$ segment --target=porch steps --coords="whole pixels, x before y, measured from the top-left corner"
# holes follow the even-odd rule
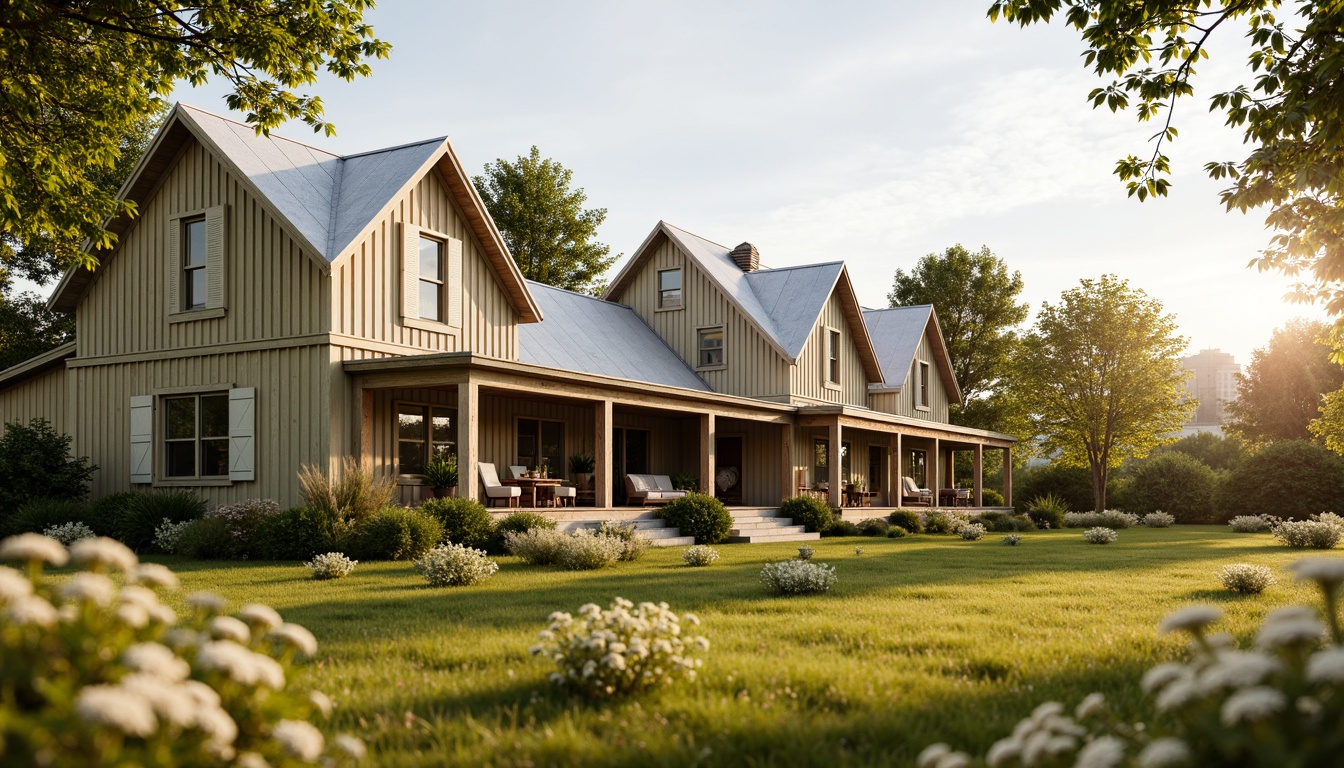
[[[778,516],[778,510],[750,510],[755,514],[734,515],[734,522],[728,538],[728,543],[752,543],[806,541],[818,539],[820,534],[806,532],[804,525],[794,525],[792,519]]]

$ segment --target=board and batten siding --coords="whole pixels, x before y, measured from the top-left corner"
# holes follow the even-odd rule
[[[917,348],[906,374],[907,378],[901,392],[877,392],[869,395],[869,407],[874,410],[917,419],[921,419],[944,424],[949,423],[949,395],[936,361],[935,350],[926,331]],[[923,361],[930,365],[929,408],[917,408],[918,387],[916,363]]]
[[[226,354],[204,354],[160,360],[114,364],[82,365],[75,359],[67,372],[72,386],[71,408],[76,424],[72,448],[76,455],[87,455],[99,466],[90,491],[95,498],[109,493],[149,488],[130,483],[130,397],[160,394],[166,389],[181,392],[207,392],[246,387],[255,387],[255,479],[219,486],[183,484],[214,506],[255,498],[272,498],[284,505],[299,504],[297,474],[304,463],[326,468],[332,460],[329,447],[332,406],[327,378],[322,375],[331,353],[325,344]],[[153,446],[157,470],[163,455],[162,421],[156,417]]]
[[[344,343],[358,345],[358,339],[405,346],[408,353],[470,351],[485,356],[511,360],[517,357],[517,316],[467,222],[450,197],[434,169],[397,199],[388,213],[338,261],[333,271],[331,330],[350,337]],[[407,222],[433,233],[457,239],[463,242],[462,309],[462,329],[444,325],[442,331],[407,326],[401,322],[402,260],[402,224]]]
[[[26,426],[33,418],[45,418],[56,432],[70,432],[68,413],[70,393],[69,386],[70,379],[63,362],[57,367],[29,378],[15,385],[0,390],[0,425],[16,422]]]
[[[846,321],[840,298],[833,292],[827,301],[797,361],[790,370],[790,393],[793,399],[821,403],[834,403],[866,407],[868,403],[868,381],[851,328]],[[841,339],[841,380],[838,388],[826,382],[827,329],[839,330]]]
[[[874,446],[884,449],[883,457],[886,464],[890,464],[891,435],[870,430],[846,429],[842,431],[841,442],[850,444],[852,452],[850,482],[865,486],[870,490],[876,489],[882,494],[871,502],[875,506],[893,506],[895,500],[886,484],[886,477],[869,477],[869,449]],[[814,475],[814,446],[816,440],[829,440],[829,429],[822,427],[797,428],[794,444],[795,475],[799,469],[804,472],[809,487],[815,487],[817,481]],[[831,472],[832,479],[838,477],[836,471]],[[905,450],[913,446],[906,444]],[[892,482],[899,483],[899,477]],[[913,438],[904,438],[907,442]]]
[[[783,429],[794,430],[794,426],[727,418],[716,419],[715,432],[717,438],[742,437],[743,466],[739,467],[743,504],[749,506],[776,506],[782,502],[781,491],[785,481],[779,476],[782,471]],[[720,456],[716,461],[716,469],[723,469],[725,464]]]
[[[77,358],[83,359],[180,349],[193,351],[230,343],[242,343],[326,333],[330,294],[321,268],[268,211],[203,145],[189,140],[152,197],[143,203],[137,222],[122,235],[116,251],[102,257],[102,264],[76,311]],[[170,221],[178,215],[226,205],[225,248],[224,317],[171,322],[182,315],[170,316]]]
[[[663,238],[662,242],[625,289],[615,300],[633,308],[658,335],[694,370],[698,361],[698,329],[711,326],[724,326],[724,357],[726,364],[722,369],[696,371],[715,392],[776,400],[787,398],[788,363],[767,340],[724,295],[716,283],[670,240]],[[683,269],[683,309],[658,310],[658,271],[675,268]]]

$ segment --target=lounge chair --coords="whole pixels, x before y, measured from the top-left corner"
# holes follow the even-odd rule
[[[909,476],[903,476],[902,481],[902,505],[933,506],[933,493],[930,489],[922,488]]]
[[[519,507],[522,489],[515,486],[504,486],[499,480],[494,463],[479,463],[478,467],[488,506],[497,501],[504,501],[508,507]]]

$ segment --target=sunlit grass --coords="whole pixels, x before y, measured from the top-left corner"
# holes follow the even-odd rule
[[[1225,628],[1244,638],[1267,611],[1282,604],[1317,602],[1311,588],[1294,584],[1284,567],[1302,554],[1277,546],[1268,534],[1231,534],[1221,527],[1122,530],[1118,544],[1089,546],[1074,530],[1026,534],[1020,547],[1001,546],[995,533],[976,543],[939,535],[899,539],[827,539],[812,543],[816,561],[836,565],[840,582],[824,596],[769,597],[756,577],[764,562],[795,556],[796,545],[724,545],[714,567],[688,568],[677,549],[652,551],[641,561],[591,573],[531,567],[503,557],[499,574],[477,587],[430,589],[407,563],[366,563],[342,581],[310,582],[305,568],[295,565],[172,562],[187,590],[210,589],[234,603],[264,601],[315,632],[323,647],[295,684],[322,688],[341,702],[332,730],[353,730],[369,739],[379,765],[905,765],[932,740],[983,750],[1040,701],[1053,698],[1071,705],[1093,689],[1103,689],[1122,714],[1141,716],[1137,676],[1152,663],[1183,652],[1179,639],[1158,636],[1154,625],[1170,610],[1193,601],[1218,603],[1228,614]],[[549,613],[618,597],[669,602],[677,612],[695,611],[713,644],[697,684],[630,701],[595,705],[550,689],[545,679],[551,667],[527,654]],[[1214,571],[1233,561],[1271,566],[1281,583],[1261,596],[1241,597],[1222,591]]]

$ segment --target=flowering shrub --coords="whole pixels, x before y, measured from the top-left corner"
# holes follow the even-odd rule
[[[1256,515],[1254,516],[1238,516],[1231,519],[1228,524],[1234,532],[1251,533],[1269,532],[1278,521],[1266,515]]]
[[[711,547],[704,545],[694,545],[686,548],[683,552],[682,558],[688,566],[697,567],[701,567],[708,566],[719,559],[720,555],[718,551]]]
[[[778,562],[767,563],[760,572],[760,580],[771,592],[784,595],[826,592],[835,584],[837,578],[834,567],[821,563],[813,563],[802,560],[787,560]]]
[[[1344,581],[1344,559],[1305,559],[1290,566],[1299,580],[1316,581],[1324,595],[1325,615],[1300,605],[1271,611],[1257,631],[1254,650],[1239,650],[1227,634],[1210,634],[1207,629],[1221,618],[1221,611],[1206,605],[1179,609],[1160,623],[1161,632],[1181,631],[1191,635],[1192,661],[1159,663],[1142,677],[1142,688],[1152,699],[1152,710],[1140,725],[1122,722],[1108,711],[1103,694],[1089,694],[1069,717],[1060,702],[1043,703],[1007,737],[993,743],[984,760],[990,768],[1013,766],[1107,766],[1135,765],[1145,768],[1172,766],[1335,766],[1344,752],[1344,732],[1338,725],[1344,717],[1344,639],[1339,608],[1340,588]],[[970,757],[937,743],[924,750],[916,762],[922,768],[970,765]]]
[[[568,536],[551,528],[535,527],[520,531],[507,531],[504,536],[504,547],[508,553],[518,557],[526,563],[534,565],[555,565],[561,562],[567,543]]]
[[[1268,567],[1243,563],[1224,566],[1217,574],[1224,587],[1233,592],[1244,594],[1257,594],[1274,585],[1276,581],[1271,571]]]
[[[0,566],[0,719],[0,736],[5,764],[107,765],[286,766],[345,761],[363,752],[363,744],[348,736],[328,744],[309,719],[327,713],[329,698],[286,683],[296,653],[314,655],[317,643],[305,628],[283,623],[276,611],[261,605],[244,606],[236,616],[222,615],[223,600],[213,595],[190,595],[191,614],[180,623],[173,610],[159,601],[158,591],[176,589],[177,578],[163,565],[141,563],[127,546],[107,538],[82,539],[68,548],[51,538],[29,533],[0,541],[0,560],[22,561],[27,574]],[[63,566],[69,561],[83,567],[57,587],[44,577],[44,565]],[[121,571],[127,586],[119,586],[106,572]]]
[[[484,551],[457,544],[449,544],[433,548],[421,558],[413,562],[416,570],[421,573],[432,586],[470,586],[485,580],[498,571],[498,565],[487,557]]]
[[[303,564],[312,572],[312,578],[316,580],[330,580],[342,578],[350,574],[358,563],[340,552],[330,552],[319,555],[315,555],[312,560]]]
[[[67,546],[78,540],[95,537],[95,532],[82,522],[71,522],[53,526],[43,530],[42,535],[52,538]]]
[[[633,523],[623,523],[609,520],[602,522],[598,530],[599,535],[615,538],[623,541],[623,548],[618,560],[623,561],[634,561],[640,559],[652,544],[648,538],[639,533]]]
[[[1091,512],[1069,512],[1064,515],[1065,526],[1071,528],[1089,528],[1102,527],[1114,530],[1124,529],[1138,526],[1140,522],[1139,517],[1136,515],[1115,510],[1107,510],[1101,513]]]
[[[706,651],[710,645],[704,637],[683,635],[682,625],[699,625],[699,619],[691,613],[679,617],[664,603],[645,602],[636,607],[632,602],[617,597],[607,611],[594,604],[586,604],[579,609],[577,618],[562,612],[551,613],[548,627],[539,634],[540,642],[530,649],[532,655],[545,657],[555,662],[559,669],[550,675],[550,681],[586,695],[598,698],[637,693],[644,690],[673,684],[679,680],[693,680],[703,660],[692,656],[692,651]]]
[[[626,552],[627,543],[621,539],[591,530],[581,530],[568,534],[545,528],[533,528],[527,531],[506,533],[504,539],[506,551],[533,565],[559,565],[571,570],[592,570],[608,566],[621,559]]]
[[[963,526],[969,524],[970,518],[969,513],[951,511],[947,510],[935,510],[924,513],[923,520],[923,525],[925,533],[945,533],[957,535]]]
[[[1118,540],[1118,535],[1115,530],[1107,527],[1096,527],[1086,530],[1083,534],[1083,539],[1089,543],[1102,545],[1112,543]]]
[[[1021,536],[1014,534],[1010,534],[1002,538],[1002,544],[1009,546],[1016,546],[1020,544],[1022,540]]]
[[[1344,537],[1344,528],[1336,525],[1331,521],[1318,520],[1318,515],[1311,519],[1304,521],[1295,521],[1289,520],[1280,522],[1271,529],[1274,537],[1290,548],[1333,549]]]
[[[974,541],[983,538],[986,532],[986,528],[982,525],[978,523],[968,523],[960,527],[958,534],[963,540]]]
[[[1177,522],[1175,516],[1161,511],[1156,511],[1145,515],[1142,519],[1142,526],[1150,528],[1162,528],[1169,527]]]
[[[191,525],[193,521],[175,522],[169,518],[163,518],[162,523],[156,527],[154,534],[154,547],[168,554],[175,554],[183,531]]]

